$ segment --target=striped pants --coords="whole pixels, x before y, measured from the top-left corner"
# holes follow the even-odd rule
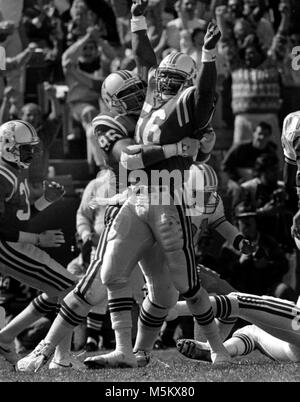
[[[77,279],[71,274],[61,265],[53,259],[46,252],[31,244],[27,243],[20,243],[0,241],[0,272],[5,276],[10,276],[31,287],[37,289],[58,300],[62,299],[75,285]]]

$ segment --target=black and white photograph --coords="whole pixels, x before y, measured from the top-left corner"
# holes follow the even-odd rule
[[[124,398],[134,400],[169,398],[200,399],[204,383],[281,383],[300,382],[300,0],[0,0],[0,383],[15,383],[97,383],[97,395],[105,399]]]

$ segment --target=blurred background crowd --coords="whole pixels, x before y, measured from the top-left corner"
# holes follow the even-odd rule
[[[216,20],[222,32],[217,58],[218,80],[217,84],[218,102],[212,125],[217,135],[216,147],[209,162],[216,169],[228,219],[239,227],[240,231],[257,246],[252,256],[242,256],[207,227],[196,247],[199,262],[213,269],[240,291],[261,295],[266,294],[296,301],[300,286],[299,256],[290,233],[291,220],[296,207],[295,197],[283,185],[283,155],[280,140],[283,117],[300,108],[300,71],[292,67],[293,50],[300,42],[300,2],[296,0],[149,0],[147,15],[148,34],[159,61],[174,49],[192,55],[200,70],[202,45],[208,22],[212,19]],[[103,228],[103,208],[91,210],[85,206],[99,190],[106,167],[94,137],[91,125],[92,119],[106,108],[100,97],[102,83],[109,73],[121,69],[135,70],[131,49],[130,14],[131,0],[0,0],[0,45],[6,49],[6,71],[0,78],[0,123],[17,118],[30,122],[36,129],[41,140],[40,151],[29,170],[29,181],[33,201],[41,196],[43,179],[52,178],[64,184],[67,192],[64,198],[32,222],[32,231],[62,228],[67,242],[58,250],[49,250],[56,259],[80,276],[86,270],[95,246]],[[74,334],[74,350],[85,346],[90,350],[113,346],[113,336],[106,311],[91,316],[83,328]],[[36,292],[10,278],[2,277],[0,281],[0,302],[8,312],[8,318],[14,316],[28,304]],[[167,323],[156,347],[173,347],[176,334],[181,331],[186,338],[192,333],[192,321],[178,319]],[[47,329],[53,317],[48,317],[19,337],[19,349],[32,349]]]

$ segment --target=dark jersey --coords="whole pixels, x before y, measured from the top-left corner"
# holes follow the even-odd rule
[[[19,169],[11,164],[7,163],[0,159],[0,238],[4,240],[17,241],[19,236],[19,231],[24,230],[26,222],[31,218],[31,211],[29,199],[29,190],[27,178],[28,174],[28,169]]]
[[[180,141],[185,137],[196,137],[195,132],[202,127],[196,127],[196,123],[195,115],[197,111],[195,107],[195,95],[196,87],[194,86],[185,89],[161,106],[156,107],[155,94],[155,69],[151,69],[149,72],[148,86],[146,98],[140,117],[137,124],[135,135],[135,139],[137,143],[148,144],[158,144],[162,145],[175,143]],[[173,157],[151,166],[151,169],[166,169],[170,171],[175,169],[184,170],[188,170],[192,162],[192,158]]]
[[[133,115],[119,115],[114,112],[104,112],[95,117],[93,121],[94,133],[98,140],[99,145],[104,155],[107,165],[112,168],[116,176],[120,189],[125,189],[127,186],[127,177],[128,173],[127,171],[112,154],[112,150],[115,144],[120,140],[128,138],[134,139],[134,133],[137,121],[137,117]]]

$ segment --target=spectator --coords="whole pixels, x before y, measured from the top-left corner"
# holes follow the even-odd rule
[[[160,42],[154,51],[160,56],[165,49],[168,48],[174,49],[178,51],[180,50],[181,31],[188,31],[189,35],[193,29],[197,27],[203,28],[207,25],[205,21],[200,19],[196,17],[196,0],[178,0],[176,3],[176,10],[179,17],[174,20],[170,21],[163,32]]]
[[[239,57],[227,60],[231,67],[232,87],[232,109],[235,116],[234,127],[234,136],[233,140],[235,144],[251,138],[253,127],[260,121],[267,121],[272,127],[273,139],[277,146],[278,157],[282,163],[282,156],[280,140],[280,132],[278,120],[278,111],[280,107],[280,74],[278,70],[278,60],[279,44],[286,44],[288,21],[288,7],[282,7],[281,12],[282,16],[281,23],[272,46],[267,54],[262,49],[256,36],[252,35],[248,36],[243,48],[239,52],[235,52]],[[218,20],[221,20],[224,10],[217,9]]]
[[[253,178],[254,174],[253,171],[255,163],[257,157],[263,153],[275,153],[276,149],[276,145],[271,142],[272,134],[272,128],[268,123],[260,122],[256,127],[252,135],[252,139],[236,145],[233,145],[230,150],[226,154],[222,163],[222,170],[226,175],[228,180],[229,180],[227,185],[229,195],[230,193],[234,200],[239,192],[239,185],[244,181]]]
[[[223,246],[219,262],[223,270],[221,274],[232,286],[238,289],[242,292],[260,295],[268,295],[293,301],[297,301],[297,296],[293,289],[283,283],[283,276],[288,272],[288,261],[278,243],[274,238],[259,231],[257,224],[257,217],[256,212],[252,210],[246,204],[242,203],[237,207],[236,216],[238,227],[242,234],[256,246],[255,252],[249,255],[241,255],[226,243]]]
[[[254,171],[256,177],[241,184],[242,193],[242,197],[249,206],[256,212],[258,225],[261,232],[274,236],[284,250],[293,250],[294,243],[290,233],[290,228],[292,224],[293,213],[288,206],[288,198],[284,188],[284,183],[279,181],[279,165],[277,156],[274,154],[261,154],[255,161]]]
[[[21,21],[23,8],[23,0],[0,0],[0,26],[2,26],[2,35],[0,35],[0,45],[5,48],[7,57],[14,57],[21,53],[23,49],[22,39],[24,39],[24,35],[20,35],[20,31],[22,27]],[[15,89],[16,93],[19,98],[18,102],[22,105],[23,101],[24,87],[24,65],[20,64],[18,69],[11,70],[7,76],[7,84]],[[3,87],[0,90],[0,99],[2,99]]]
[[[94,173],[94,163],[98,166],[103,165],[103,159],[99,148],[95,141],[92,130],[91,123],[92,119],[99,113],[99,99],[100,91],[103,80],[103,73],[101,67],[100,52],[97,45],[101,45],[103,50],[111,51],[109,45],[100,36],[100,31],[98,27],[93,27],[89,27],[85,36],[77,41],[65,51],[62,57],[62,63],[66,79],[66,83],[69,88],[67,99],[69,103],[70,112],[73,119],[83,127],[86,135],[87,143],[87,158],[91,173]],[[78,139],[78,135],[74,134],[67,139],[71,140]],[[112,61],[114,56],[113,52],[110,56]]]

